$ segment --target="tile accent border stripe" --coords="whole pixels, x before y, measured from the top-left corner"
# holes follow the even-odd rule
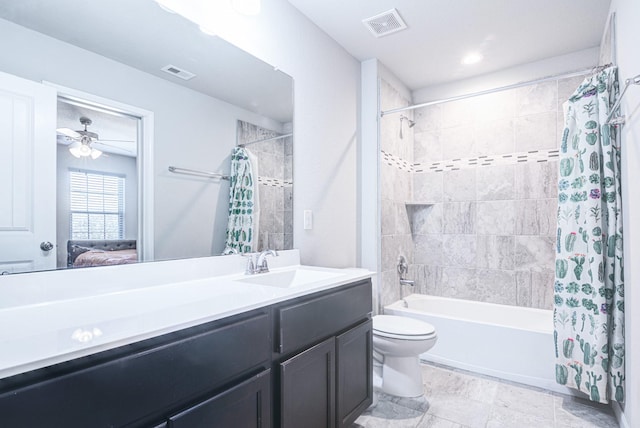
[[[512,165],[520,163],[524,163],[557,161],[559,156],[559,149],[547,149],[496,155],[487,155],[465,158],[460,158],[429,163],[415,163],[411,164],[405,160],[399,157],[381,150],[382,161],[388,165],[393,166],[402,171],[413,173],[422,173],[452,171],[456,170],[469,169],[486,166],[493,166]]]
[[[293,183],[292,181],[283,180],[275,178],[270,177],[258,176],[258,184],[266,186],[283,188],[286,187],[292,187]]]

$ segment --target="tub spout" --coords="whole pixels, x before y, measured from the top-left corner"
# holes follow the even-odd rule
[[[406,285],[413,286],[415,285],[415,281],[414,280],[410,280],[401,278],[399,281],[400,281],[400,285]]]

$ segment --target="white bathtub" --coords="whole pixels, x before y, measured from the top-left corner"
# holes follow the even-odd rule
[[[555,383],[555,371],[552,311],[447,298],[416,294],[412,294],[401,300],[385,307],[385,313],[410,317],[425,321],[435,326],[438,336],[438,342],[430,351],[421,355],[422,360],[432,362],[564,393],[570,393],[569,389]],[[404,301],[409,305],[404,308]]]

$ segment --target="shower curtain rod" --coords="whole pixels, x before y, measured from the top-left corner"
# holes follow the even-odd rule
[[[218,178],[224,180],[229,180],[230,178],[229,176],[220,173],[204,171],[195,170],[170,166],[167,168],[170,172],[178,174],[190,175],[207,178]]]
[[[561,78],[567,78],[580,76],[589,74],[601,67],[594,67],[582,70],[528,81],[504,86],[467,94],[452,97],[418,104],[410,106],[382,111],[380,113],[380,117],[384,117],[385,115],[398,113],[423,107],[474,97],[526,86],[534,84],[547,82]]]
[[[622,99],[624,96],[628,88],[633,85],[640,85],[640,75],[625,80],[625,87],[620,95],[616,101],[609,114],[605,123],[606,124],[621,125],[625,123],[626,119],[625,115],[621,115],[617,117],[613,118],[613,116],[618,108]]]
[[[260,140],[239,144],[237,145],[240,147],[244,147],[247,145],[249,145],[262,142],[266,142],[280,139],[288,137],[293,136],[292,132],[287,134],[281,135],[280,136],[272,137]]]

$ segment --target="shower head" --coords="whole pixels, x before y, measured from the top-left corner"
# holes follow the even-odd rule
[[[403,115],[401,115],[400,119],[402,124],[402,121],[406,120],[409,124],[409,128],[413,128],[411,127],[415,126],[415,121],[414,121]]]
[[[415,126],[415,121],[414,121],[403,115],[401,115],[400,118],[400,131],[399,135],[400,139],[403,139],[403,134],[402,129],[403,121],[405,121],[406,120],[409,124],[409,128],[413,128],[411,127]]]

